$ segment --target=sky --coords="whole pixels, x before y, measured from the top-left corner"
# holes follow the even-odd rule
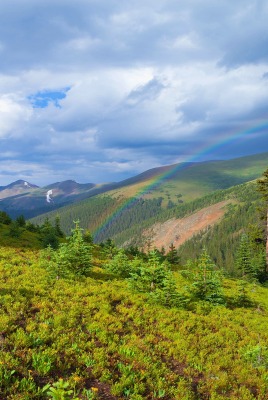
[[[154,167],[194,160],[226,159],[268,151],[268,1],[261,0],[134,0],[130,2],[114,0],[9,0],[0,2],[0,187],[18,179],[23,179],[41,186],[58,181],[73,179],[81,183],[91,182],[96,183],[119,181]]]

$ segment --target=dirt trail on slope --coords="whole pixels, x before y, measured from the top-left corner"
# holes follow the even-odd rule
[[[230,199],[207,207],[187,217],[180,219],[171,219],[163,223],[157,223],[149,230],[145,234],[146,237],[150,236],[151,240],[151,248],[158,248],[159,250],[164,246],[167,250],[171,243],[177,248],[187,240],[196,234],[219,221],[223,216],[225,212],[224,206],[230,203]]]

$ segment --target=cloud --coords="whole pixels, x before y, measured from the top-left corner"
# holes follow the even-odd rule
[[[32,176],[37,184],[70,178],[85,182],[97,182],[122,179],[151,167],[181,161],[203,152],[199,149],[212,148],[212,143],[223,143],[206,156],[213,158],[229,157],[268,150],[265,126],[268,116],[268,61],[267,57],[268,33],[267,23],[268,5],[263,0],[211,1],[176,0],[119,2],[114,0],[78,0],[74,3],[69,0],[11,0],[0,5],[0,162],[2,166],[1,183],[9,183],[9,173],[28,179]],[[236,147],[228,145],[235,133],[262,124],[264,129],[241,138]]]
[[[10,95],[2,95],[0,98],[0,139],[5,138],[11,135],[16,135],[18,129],[20,129],[20,125],[22,122],[27,123],[32,115],[32,110],[18,98],[14,96]]]
[[[156,78],[154,78],[148,82],[144,85],[137,88],[130,92],[126,99],[126,103],[130,106],[134,106],[138,104],[139,103],[147,101],[154,101],[165,87],[163,83],[159,80]]]

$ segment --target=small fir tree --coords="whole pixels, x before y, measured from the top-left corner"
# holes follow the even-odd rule
[[[254,230],[250,231],[249,235],[243,234],[241,237],[239,246],[235,256],[235,262],[237,269],[241,271],[242,279],[252,280],[256,279],[260,282],[264,282],[267,277],[266,269],[265,250],[263,243],[257,239],[258,235],[256,228]]]
[[[0,223],[7,225],[11,224],[12,220],[10,216],[4,211],[0,211]]]
[[[55,223],[54,226],[55,230],[55,234],[59,237],[64,237],[64,234],[61,228],[60,216],[59,218],[58,214],[55,219]]]
[[[110,272],[118,277],[123,278],[129,278],[132,270],[131,263],[129,259],[125,253],[123,249],[120,249],[118,253],[110,260],[105,264],[105,267],[108,272]]]
[[[153,292],[157,287],[161,289],[163,285],[163,281],[167,274],[168,269],[168,265],[164,263],[161,263],[160,258],[158,252],[153,251],[149,253],[149,257],[147,263],[139,259],[132,260],[133,265],[132,266],[131,278],[130,279],[131,284],[136,290],[144,292]]]
[[[102,244],[102,253],[104,257],[108,259],[112,259],[113,257],[117,252],[118,251],[113,240],[109,238]]]
[[[19,225],[17,221],[12,221],[10,225],[9,226],[9,235],[14,238],[18,238],[21,234],[22,232]]]
[[[213,304],[224,304],[224,298],[222,288],[222,275],[220,271],[216,269],[216,267],[212,261],[205,247],[199,257],[195,263],[187,264],[191,268],[187,271],[186,275],[192,282],[190,288],[189,286],[191,297],[192,295],[193,300],[200,300],[209,302]]]
[[[173,243],[171,243],[170,247],[169,245],[169,250],[166,256],[167,261],[172,265],[178,264],[179,260],[178,252]]]
[[[83,235],[83,238],[84,242],[88,243],[89,244],[93,244],[93,236],[90,231],[91,230],[86,230]]]
[[[72,235],[67,238],[67,243],[60,244],[59,249],[53,252],[49,249],[48,266],[48,270],[52,276],[54,272],[54,277],[59,278],[72,278],[86,276],[88,275],[91,269],[92,265],[92,246],[84,242],[82,232],[82,230],[79,225],[79,221],[75,221],[75,227],[72,231]]]
[[[25,218],[23,215],[21,215],[17,217],[16,220],[17,223],[19,227],[25,227],[26,223]]]
[[[184,295],[178,292],[176,283],[173,275],[171,271],[166,271],[166,275],[164,279],[163,279],[161,283],[161,287],[157,287],[154,292],[150,292],[150,296],[153,301],[165,306],[166,307],[175,307],[184,308],[187,304],[188,300]]]
[[[249,239],[247,235],[243,233],[240,240],[240,244],[238,248],[236,256],[235,263],[237,267],[241,272],[242,278],[252,279],[254,277],[254,273],[251,262],[251,253]]]
[[[247,282],[245,280],[241,280],[238,284],[238,291],[237,295],[235,299],[235,305],[239,307],[249,307],[253,304],[252,303],[248,294],[247,286]]]
[[[59,245],[59,241],[58,237],[56,233],[55,226],[54,228],[48,218],[46,218],[43,224],[40,228],[41,238],[41,243],[43,247],[44,248],[48,248],[46,247],[50,246],[54,249],[57,249]]]

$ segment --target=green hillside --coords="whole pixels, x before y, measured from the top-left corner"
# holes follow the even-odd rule
[[[260,210],[262,203],[259,195],[256,191],[256,184],[250,183],[233,188],[235,190],[229,192],[230,197],[238,201],[229,205],[226,213],[221,221],[207,230],[200,232],[180,246],[179,252],[182,265],[191,257],[195,257],[199,254],[203,247],[207,248],[215,263],[223,268],[234,277],[237,272],[235,266],[235,256],[243,233],[248,234],[251,226],[255,226],[255,229],[264,230],[264,226],[260,216]]]
[[[77,222],[71,236],[61,242],[57,249],[27,250],[22,240],[19,248],[0,246],[0,339],[1,343],[0,364],[0,398],[7,399],[73,400],[124,399],[156,399],[221,400],[225,399],[266,400],[268,388],[268,356],[267,343],[268,303],[267,274],[265,259],[264,232],[257,233],[251,228],[236,252],[235,272],[239,279],[229,279],[230,265],[224,270],[214,263],[206,248],[197,253],[195,258],[192,246],[185,247],[191,254],[191,260],[184,265],[176,259],[174,252],[165,255],[156,250],[145,254],[116,248],[110,240],[101,245],[94,245],[88,236],[84,236]],[[227,214],[219,225],[218,248],[228,250],[224,237],[233,237],[233,228],[239,233],[241,226],[250,220],[257,220],[255,210],[260,202],[254,181],[224,190],[218,191],[177,208],[163,210],[159,207],[158,218],[166,218],[168,213],[188,213],[207,204],[225,198],[232,199]],[[12,221],[2,212],[2,229],[9,228],[15,224],[26,231],[27,225],[22,218]],[[37,234],[59,232],[57,219],[54,227],[47,221],[39,228],[29,224],[28,228],[37,229]],[[112,204],[113,198],[107,198],[103,209]],[[209,240],[212,244],[214,238],[210,235]],[[149,205],[155,200],[147,200]],[[203,237],[211,233],[210,229]]]
[[[111,216],[115,215],[115,218],[111,218],[111,222],[105,226],[96,239],[99,242],[106,239],[136,223],[140,223],[144,220],[155,216],[162,211],[161,204],[162,203],[161,199],[156,199],[148,200],[140,199],[136,201],[128,207],[124,207],[122,211],[118,213],[117,210],[126,203],[123,197],[116,198],[106,195],[94,197],[61,209],[35,218],[30,221],[39,224],[44,222],[45,218],[53,219],[58,215],[61,221],[61,226],[64,231],[69,234],[73,225],[73,221],[80,219],[81,228],[88,229],[94,233],[104,222],[109,220]]]
[[[45,248],[50,244],[53,248],[58,246],[60,243],[65,241],[64,235],[56,219],[51,223],[47,221],[43,224],[38,226],[26,221],[22,215],[17,218],[12,220],[10,216],[6,212],[0,211],[0,247],[11,247],[15,249],[31,249],[35,250]]]
[[[24,227],[20,227],[16,224],[12,223],[8,224],[4,224],[0,222],[0,246],[11,246],[14,248],[38,249],[42,248],[41,241],[41,236],[35,232],[30,231]]]
[[[23,248],[17,251],[7,247],[0,247],[0,338],[1,342],[0,365],[0,398],[9,400],[30,399],[50,400],[127,399],[139,400],[146,399],[182,399],[195,400],[199,399],[266,400],[268,388],[268,353],[267,349],[268,299],[268,289],[257,284],[250,284],[245,281],[222,279],[219,272],[211,266],[208,258],[205,265],[200,258],[200,268],[206,266],[206,279],[211,275],[206,298],[196,288],[203,282],[193,274],[171,273],[153,257],[146,264],[145,275],[140,275],[139,281],[120,278],[119,271],[123,264],[117,262],[121,255],[115,256],[113,261],[106,259],[95,245],[90,267],[86,276],[65,275],[70,267],[67,248],[62,252],[56,265],[53,261],[54,253],[44,254],[40,262],[40,254]],[[129,260],[127,265],[132,266],[134,274],[140,268],[135,260]],[[58,271],[61,264],[60,277],[53,277],[53,268]],[[81,262],[81,252],[75,262]],[[110,273],[105,265],[110,265]],[[70,256],[74,254],[70,248]]]
[[[108,240],[100,244],[93,244],[90,235],[84,235],[78,223],[73,227],[71,236],[64,238],[59,226],[59,219],[54,217],[53,224],[46,220],[38,227],[20,217],[12,221],[4,211],[0,213],[0,399],[15,400],[47,399],[52,400],[125,400],[181,399],[186,400],[266,400],[268,391],[268,303],[267,270],[264,243],[267,235],[258,225],[261,200],[254,181],[219,190],[174,207],[164,208],[160,198],[138,199],[126,207],[124,198],[102,195],[64,209],[67,221],[77,218],[82,208],[85,223],[90,220],[95,229],[106,220],[98,234],[112,234],[117,243],[141,241],[144,228],[173,217],[180,218],[224,199],[229,199],[227,212],[220,222],[181,247],[179,261],[173,248],[167,255],[155,250],[146,254],[134,248],[120,249]],[[41,250],[37,248],[53,243],[58,245]],[[113,223],[110,215],[117,215]],[[248,235],[240,236],[244,230]]]
[[[199,232],[191,239],[180,246],[178,252],[181,263],[185,264],[187,260],[198,255],[204,246],[207,248],[215,263],[230,274],[235,276],[235,254],[239,245],[240,240],[242,233],[247,233],[250,225],[257,224],[262,230],[262,223],[259,210],[262,203],[259,195],[257,191],[255,182],[249,182],[249,183],[237,186],[224,190],[220,190],[191,202],[185,204],[179,207],[175,207],[168,210],[163,210],[153,217],[131,227],[112,236],[116,244],[120,246],[133,246],[146,247],[148,240],[148,232],[158,222],[164,222],[173,218],[182,218],[206,207],[224,200],[229,200],[231,201],[222,220],[214,226],[209,227],[207,230]]]
[[[33,223],[43,223],[46,217],[54,219],[56,215],[60,216],[62,227],[65,232],[69,233],[74,220],[79,219],[82,227],[96,233],[95,238],[97,242],[112,238],[135,225],[144,226],[144,222],[149,219],[169,218],[169,215],[183,215],[191,209],[195,210],[202,204],[207,204],[206,196],[210,194],[251,180],[259,177],[267,167],[268,159],[268,153],[245,157],[232,160],[200,163],[157,168],[130,179],[122,182],[122,187],[77,203],[70,205],[32,219]],[[121,243],[128,239],[123,233],[124,239],[118,237],[117,242]],[[198,200],[202,197],[206,200]],[[194,205],[196,201],[199,206]],[[152,184],[157,181],[157,185]],[[138,231],[134,228],[133,232]]]
[[[268,152],[256,155],[243,157],[231,160],[203,162],[197,163],[185,163],[177,164],[165,167],[155,168],[128,180],[124,181],[124,186],[114,191],[110,191],[109,194],[122,195],[126,197],[131,197],[140,192],[144,192],[145,198],[156,198],[163,197],[163,206],[166,206],[170,200],[176,204],[181,201],[186,202],[205,195],[219,189],[225,189],[258,178],[267,167],[268,161]]]

